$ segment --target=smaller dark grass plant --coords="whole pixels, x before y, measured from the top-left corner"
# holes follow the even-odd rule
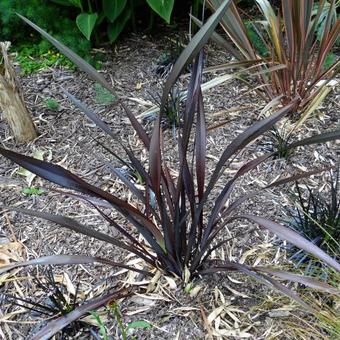
[[[289,148],[290,135],[286,135],[284,131],[279,129],[274,126],[269,133],[269,137],[271,141],[273,150],[276,152],[276,157],[279,158],[283,158],[287,160],[289,159],[293,152],[293,148]]]
[[[307,187],[307,197],[304,196],[298,183],[296,183],[296,195],[294,195],[294,201],[297,207],[295,209],[288,212],[291,219],[289,223],[290,227],[318,246],[338,261],[340,257],[340,203],[339,180],[339,169],[330,173],[330,182],[329,180],[330,190],[329,195],[326,197]],[[293,248],[292,250],[294,253],[291,258],[295,262],[298,267],[303,267],[307,274],[320,276],[327,279],[328,269],[323,266],[325,265],[304,251]]]
[[[79,305],[78,290],[78,286],[74,295],[70,295],[62,284],[56,282],[54,273],[52,267],[50,266],[43,269],[39,275],[33,274],[33,284],[36,286],[37,290],[41,290],[43,294],[39,294],[39,297],[25,298],[8,294],[4,294],[2,297],[2,302],[5,303],[9,302],[12,304],[32,311],[34,315],[51,317],[55,317],[58,315],[64,315],[69,313]]]
[[[168,95],[168,99],[163,109],[163,121],[162,128],[172,128],[175,133],[176,128],[180,125],[183,117],[181,117],[182,95],[178,85],[174,84]],[[162,95],[157,94],[150,94],[152,98],[157,105],[157,106],[161,106]],[[158,114],[154,112],[144,117],[144,120],[156,120]]]
[[[88,182],[60,166],[16,153],[0,147],[0,154],[41,177],[64,188],[73,191],[66,194],[86,202],[113,228],[117,230],[120,237],[112,236],[65,216],[39,211],[15,208],[20,212],[50,221],[73,232],[85,235],[132,253],[146,263],[143,270],[113,261],[108,254],[105,258],[79,255],[52,255],[20,263],[11,264],[0,269],[0,273],[16,268],[31,265],[98,264],[128,269],[150,276],[156,269],[181,281],[184,287],[203,276],[223,272],[237,271],[246,274],[292,298],[312,313],[319,313],[277,279],[296,282],[333,294],[339,294],[338,290],[332,286],[311,277],[265,267],[252,266],[241,263],[214,259],[211,254],[229,242],[230,238],[222,237],[226,226],[241,220],[250,222],[274,233],[280,238],[311,254],[339,272],[340,264],[318,247],[288,227],[253,213],[242,211],[242,204],[259,192],[320,172],[320,169],[277,180],[264,188],[238,196],[234,194],[236,182],[241,182],[242,177],[262,163],[276,155],[274,151],[246,161],[233,176],[223,181],[222,174],[245,147],[270,129],[297,105],[294,100],[270,116],[254,123],[241,133],[227,145],[212,171],[211,176],[207,180],[207,133],[203,98],[201,88],[204,56],[202,50],[232,1],[225,0],[191,40],[174,65],[164,86],[159,113],[150,136],[121,99],[119,101],[148,154],[148,165],[144,165],[130,148],[121,143],[120,139],[100,117],[69,93],[64,91],[69,99],[115,142],[120,143],[129,161],[144,179],[145,185],[141,187],[128,180],[122,181],[136,198],[135,203],[127,202],[116,195]],[[175,171],[169,167],[163,146],[164,140],[162,121],[170,91],[181,73],[192,62],[192,67],[186,103],[182,113],[183,121],[176,133],[177,165]],[[36,334],[36,338],[42,334],[53,335],[87,311],[108,303],[120,293],[113,292],[79,307],[57,322],[53,321]],[[22,17],[24,21],[37,30],[92,78],[115,95],[115,91],[102,75],[77,55],[30,21]],[[334,140],[340,138],[340,131],[336,130],[289,144],[288,148]],[[120,214],[127,221],[120,224],[103,209],[100,201]],[[251,228],[246,227],[236,236],[251,235]],[[222,187],[217,187],[218,180]]]
[[[77,286],[74,294],[71,294],[62,283],[56,281],[54,272],[51,266],[49,266],[40,270],[39,274],[31,272],[29,275],[33,277],[32,282],[35,285],[37,294],[31,297],[24,297],[16,295],[6,294],[1,294],[0,301],[4,308],[7,305],[17,306],[26,310],[34,317],[42,317],[49,320],[55,319],[60,316],[64,316],[72,312],[84,302],[84,298],[82,302],[78,295],[79,291]],[[71,323],[62,329],[61,336],[63,337],[76,335],[81,329],[90,327],[86,323],[76,320],[75,322]]]

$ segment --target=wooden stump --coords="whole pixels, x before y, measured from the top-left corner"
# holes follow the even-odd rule
[[[0,42],[0,46],[2,58],[2,64],[0,64],[0,107],[4,114],[5,119],[7,120],[16,140],[19,142],[27,142],[37,138],[37,133],[33,121],[24,102],[20,85],[17,79],[15,71],[9,59],[8,54],[9,42]]]

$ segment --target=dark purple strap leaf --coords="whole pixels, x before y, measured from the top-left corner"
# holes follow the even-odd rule
[[[276,234],[280,238],[289,242],[293,244],[299,248],[304,250],[309,253],[322,260],[337,271],[340,272],[340,264],[336,260],[332,258],[322,250],[314,244],[303,237],[293,230],[275,222],[262,217],[251,215],[246,214],[241,216],[238,216],[238,218],[244,218],[252,221]]]
[[[137,269],[138,268],[131,267],[122,263],[118,263],[110,260],[98,257],[87,256],[81,255],[53,255],[49,256],[46,256],[31,260],[23,262],[18,262],[8,265],[4,266],[0,268],[0,275],[12,269],[24,267],[32,265],[36,266],[37,265],[63,265],[84,264],[88,264],[99,263],[115,267],[117,267],[139,272],[145,275],[150,275],[149,272]]]
[[[253,269],[257,271],[257,272],[261,272],[276,276],[284,280],[295,282],[299,283],[311,288],[316,289],[332,294],[336,295],[340,295],[340,290],[324,282],[319,281],[314,278],[308,276],[292,273],[285,271],[277,270],[264,267],[254,267]]]

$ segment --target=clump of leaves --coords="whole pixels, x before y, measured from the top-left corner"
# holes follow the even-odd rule
[[[336,77],[340,70],[340,59],[330,63],[329,54],[339,37],[340,29],[340,19],[334,16],[336,1],[318,1],[317,9],[315,0],[305,0],[297,1],[285,0],[281,1],[282,11],[277,15],[269,0],[256,0],[255,2],[264,17],[264,21],[259,21],[263,26],[263,30],[259,29],[248,31],[236,5],[232,3],[220,22],[222,27],[234,44],[229,44],[220,35],[218,40],[222,43],[235,58],[246,65],[250,62],[256,62],[257,68],[252,68],[255,70],[258,83],[253,88],[268,102],[280,102],[284,105],[298,98],[294,112],[298,112],[302,120],[306,119],[322,101],[330,90],[328,82]],[[207,0],[208,5],[214,10],[220,7],[221,0]],[[270,54],[267,59],[262,52],[262,44],[257,44],[258,40],[262,42]]]
[[[298,195],[293,197],[297,208],[289,212],[290,219],[290,226],[306,238],[318,246],[335,259],[339,260],[340,248],[340,208],[339,169],[335,172],[331,172],[329,184],[330,190],[327,197],[316,192],[307,186],[307,197],[304,196],[297,182],[295,188]],[[328,272],[323,263],[303,251],[293,248],[294,253],[291,259],[295,262],[298,267],[304,267],[307,273],[322,276]]]
[[[32,312],[33,315],[38,316],[42,316],[45,318],[56,318],[60,315],[66,315],[72,312],[80,303],[78,295],[78,288],[74,295],[70,294],[62,284],[56,282],[54,273],[52,268],[49,266],[38,275],[34,273],[33,276],[33,283],[41,294],[29,298],[25,298],[20,296],[15,296],[8,294],[3,294],[1,297],[2,304],[5,305],[9,304],[20,307]],[[64,336],[74,334],[81,328],[85,325],[79,320],[64,328],[62,333]]]
[[[99,84],[97,82],[95,85],[95,99],[96,103],[103,105],[108,105],[113,103],[116,99],[116,97],[109,91]]]
[[[106,312],[109,319],[110,326],[113,320],[117,325],[117,332],[116,336],[125,340],[129,339],[133,340],[137,340],[137,337],[133,336],[129,337],[129,333],[130,333],[134,330],[151,328],[152,326],[148,321],[140,320],[128,323],[124,323],[123,317],[118,304],[117,303],[113,303],[106,307]],[[98,326],[101,337],[105,340],[110,339],[109,332],[106,325],[98,313],[92,310],[91,315],[95,320]]]
[[[256,27],[256,22],[249,21],[244,23],[247,30],[247,34],[254,47],[261,57],[267,57],[269,54],[268,48],[261,38],[257,32],[260,28]]]
[[[58,110],[60,106],[58,101],[52,98],[48,98],[45,100],[45,104],[48,109],[53,110]]]
[[[164,107],[164,111],[163,115],[164,119],[164,127],[169,127],[169,126],[173,128],[175,133],[176,126],[177,128],[181,122],[181,107],[183,99],[183,95],[179,88],[178,84],[174,84],[168,96],[168,99]],[[153,111],[144,116],[144,120],[150,121],[151,120],[155,120],[157,116],[157,112]],[[161,95],[157,94],[151,94],[152,99],[154,100],[159,108],[161,104]]]
[[[289,145],[290,135],[287,135],[284,130],[282,130],[274,126],[269,133],[269,137],[270,137],[273,148],[276,152],[277,156],[275,157],[280,158],[284,158],[288,160],[292,154],[293,153],[293,149],[288,147],[290,146]]]
[[[27,187],[23,189],[22,192],[23,193],[27,195],[38,195],[38,196],[42,195],[45,191],[43,189],[35,187]]]
[[[16,57],[16,61],[19,63],[21,75],[27,75],[38,71],[45,68],[53,66],[60,65],[64,66],[70,69],[74,69],[74,64],[71,62],[61,54],[56,51],[51,49],[50,45],[45,46],[45,44],[33,44],[29,45],[22,45],[16,49],[17,56]]]
[[[275,153],[268,153],[246,162],[232,177],[222,183],[222,190],[217,189],[217,183],[236,155],[257,138],[270,129],[296,106],[296,100],[267,117],[256,122],[241,133],[225,148],[208,180],[206,178],[206,158],[207,132],[201,87],[203,68],[203,47],[210,37],[230,4],[231,0],[225,0],[197,33],[184,50],[173,67],[164,86],[159,113],[150,137],[123,101],[119,101],[149,156],[148,166],[143,164],[130,148],[121,143],[126,156],[145,180],[145,184],[141,189],[128,180],[124,183],[142,205],[141,209],[117,196],[90,183],[60,166],[0,148],[0,154],[44,178],[76,193],[67,193],[76,198],[86,200],[114,228],[121,234],[122,238],[117,238],[91,228],[68,217],[40,211],[21,209],[15,210],[48,220],[74,232],[89,236],[130,252],[145,261],[146,267],[142,270],[104,258],[75,255],[53,255],[21,263],[12,264],[2,268],[0,273],[18,267],[40,264],[76,264],[97,263],[126,268],[150,276],[155,268],[169,275],[178,277],[185,285],[197,278],[214,273],[236,271],[244,273],[287,295],[313,313],[317,313],[294,292],[273,277],[296,282],[334,294],[339,293],[334,287],[309,277],[264,267],[251,266],[237,262],[221,261],[212,258],[212,253],[230,241],[221,235],[226,226],[241,220],[246,220],[274,233],[279,237],[312,254],[339,272],[340,264],[315,245],[291,229],[264,217],[241,211],[242,204],[258,192],[249,192],[233,199],[234,188],[239,179],[260,164],[273,157]],[[185,67],[193,61],[186,104],[182,111],[183,123],[177,131],[176,146],[178,153],[176,177],[168,166],[164,152],[162,122],[167,100],[172,87]],[[70,50],[27,19],[22,18],[49,40],[92,78],[115,95],[114,91],[104,77]],[[100,117],[65,90],[69,99],[115,142],[120,143],[120,139]],[[291,148],[340,138],[340,131],[333,131],[288,144]],[[119,224],[97,203],[99,198],[114,209],[135,229],[125,228],[126,224]],[[318,170],[275,181],[260,191],[318,172]],[[61,326],[47,325],[43,330],[55,334]],[[107,296],[100,300],[101,305],[108,302]],[[247,227],[240,235],[250,233]],[[150,195],[154,196],[154,205],[150,199]],[[68,321],[64,318],[63,326]],[[79,318],[83,312],[78,311]],[[214,190],[219,191],[213,195]]]

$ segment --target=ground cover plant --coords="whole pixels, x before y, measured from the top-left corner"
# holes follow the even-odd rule
[[[49,66],[56,65],[62,65],[72,68],[72,63],[57,52],[47,40],[42,40],[40,36],[31,31],[29,36],[22,29],[21,22],[16,13],[16,12],[28,17],[49,32],[54,34],[56,38],[65,44],[88,61],[91,61],[90,51],[91,49],[91,43],[78,31],[75,23],[69,17],[68,9],[51,2],[46,2],[39,0],[29,0],[24,2],[19,0],[5,0],[0,2],[0,40],[5,41],[11,41],[13,47],[12,51],[17,53],[17,60],[20,65],[22,74],[28,74]],[[57,17],[59,20],[48,20],[52,17]]]
[[[142,202],[145,209],[141,210],[113,195],[85,181],[61,167],[0,148],[2,154],[40,176],[69,189],[77,191],[91,204],[95,204],[91,197],[104,200],[124,216],[147,242],[139,241],[135,234],[128,231],[105,214],[100,206],[96,206],[100,215],[125,237],[125,242],[94,230],[66,217],[35,211],[20,210],[31,215],[48,219],[76,232],[82,233],[127,250],[142,258],[152,268],[159,268],[164,272],[179,277],[185,285],[197,277],[221,271],[241,271],[277,289],[295,299],[305,307],[311,310],[297,295],[273,278],[275,276],[298,282],[336,294],[336,289],[324,283],[295,274],[258,267],[251,267],[235,262],[220,262],[208,259],[212,252],[230,240],[214,243],[226,224],[243,219],[252,221],[276,233],[279,237],[287,240],[320,258],[336,270],[339,270],[339,264],[325,253],[290,229],[261,217],[240,212],[237,208],[255,193],[249,193],[232,202],[228,202],[238,179],[274,155],[273,153],[264,155],[243,165],[233,177],[226,182],[223,190],[213,199],[209,200],[213,189],[225,166],[229,166],[235,154],[261,135],[292,110],[296,102],[287,105],[270,116],[253,124],[228,145],[217,164],[209,181],[205,184],[206,134],[203,99],[200,86],[203,68],[203,53],[199,52],[213,31],[230,2],[226,0],[221,7],[207,22],[197,34],[179,58],[170,74],[163,93],[160,110],[151,139],[123,102],[122,104],[133,126],[149,152],[149,166],[143,166],[133,153],[125,147],[128,159],[143,177],[145,181],[143,189],[138,188],[124,177],[116,173],[136,197]],[[194,60],[182,125],[178,130],[177,143],[179,159],[178,176],[173,177],[162,153],[162,135],[161,120],[171,87],[186,64]],[[55,255],[3,268],[2,272],[19,266],[34,264],[69,264],[97,262],[114,266],[125,266],[106,259],[67,255]],[[101,75],[65,47],[40,30],[50,40],[93,78],[110,91],[115,92]],[[65,92],[77,107],[81,108],[87,116],[116,141],[116,136],[102,120],[72,95]],[[339,137],[339,130],[293,143],[288,148],[335,139]],[[68,317],[57,320],[41,331],[36,337],[56,332],[73,319]],[[115,297],[109,294],[84,308],[77,310],[78,317],[89,310],[106,303]],[[297,176],[272,183],[271,187],[296,179]],[[143,273],[149,275],[147,268]],[[190,141],[194,135],[194,144]]]

